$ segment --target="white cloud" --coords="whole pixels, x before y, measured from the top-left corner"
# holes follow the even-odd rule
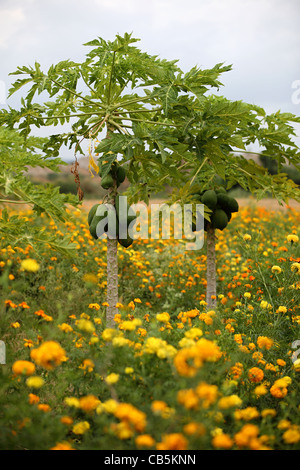
[[[24,25],[25,19],[24,10],[20,7],[11,9],[11,8],[0,8],[0,48],[7,48],[12,46],[11,41],[13,37],[20,29]]]

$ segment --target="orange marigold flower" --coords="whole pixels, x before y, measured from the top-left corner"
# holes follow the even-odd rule
[[[220,433],[220,434],[215,435],[212,440],[212,446],[216,448],[229,449],[233,446],[234,442],[233,440],[229,435],[224,433]]]
[[[258,383],[262,381],[264,377],[264,373],[260,368],[256,367],[252,367],[248,372],[248,377],[251,383]]]
[[[268,350],[272,347],[273,343],[273,340],[265,336],[259,336],[257,340],[257,344],[259,348],[263,349],[263,348]]]
[[[143,434],[136,437],[135,442],[138,448],[139,447],[153,447],[155,444],[155,440],[148,434]]]
[[[51,450],[59,451],[60,450],[74,450],[71,445],[67,442],[60,442],[62,443],[57,443],[55,446],[50,449]]]
[[[31,351],[31,358],[39,365],[45,368],[50,370],[59,365],[63,362],[67,360],[65,351],[57,342],[53,341],[47,341],[43,343],[39,347]]]
[[[159,450],[186,450],[188,445],[188,442],[186,438],[180,433],[170,433],[172,434],[167,434],[163,436],[163,438],[161,442],[157,444],[156,448]]]
[[[19,360],[14,363],[12,367],[12,370],[15,375],[27,375],[25,376],[33,375],[35,372],[35,366],[32,362],[24,360]]]

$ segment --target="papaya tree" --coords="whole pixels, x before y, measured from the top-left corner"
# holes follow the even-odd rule
[[[291,123],[300,120],[288,113],[268,115],[259,107],[240,102],[232,102],[210,92],[222,85],[219,78],[222,73],[229,71],[232,67],[217,63],[212,69],[204,70],[196,66],[186,73],[181,70],[176,61],[167,61],[143,52],[134,45],[138,40],[127,34],[112,41],[98,38],[85,44],[91,48],[82,64],[67,60],[51,66],[47,72],[42,72],[40,64],[35,63],[34,67],[19,67],[14,74],[23,76],[11,86],[10,95],[24,86],[30,86],[18,110],[11,109],[2,113],[0,120],[10,128],[16,127],[26,139],[34,127],[64,125],[68,131],[50,136],[42,147],[46,155],[58,156],[63,144],[75,150],[75,175],[78,186],[78,196],[82,199],[78,169],[77,154],[84,154],[83,141],[89,141],[90,167],[91,175],[99,174],[102,186],[108,191],[105,200],[108,208],[118,206],[119,186],[125,171],[130,184],[129,192],[130,203],[142,200],[148,203],[150,195],[161,191],[167,184],[175,189],[170,201],[186,203],[199,201],[205,190],[215,190],[215,179],[217,174],[226,181],[227,189],[237,182],[261,198],[269,191],[281,200],[296,196],[296,188],[286,182],[286,177],[280,174],[272,177],[252,161],[237,152],[243,152],[250,144],[257,142],[264,147],[263,153],[276,159],[280,165],[287,161],[295,165],[299,165],[299,153],[291,138],[293,131]],[[130,247],[131,239],[112,236],[107,232],[107,323],[112,326],[118,300],[118,243]],[[205,210],[208,252],[208,298],[214,297],[215,287],[214,244],[216,227],[213,223],[213,212],[207,203]],[[99,225],[103,221],[96,206],[89,215],[91,233],[97,238],[101,235]],[[47,93],[50,99],[42,104],[33,101],[34,96]]]
[[[300,189],[285,173],[280,171],[283,165],[292,165],[299,169],[300,163],[300,153],[294,138],[296,136],[294,124],[300,122],[300,118],[290,113],[277,112],[269,115],[260,107],[239,101],[231,101],[222,96],[211,95],[204,97],[189,90],[189,102],[190,116],[185,127],[177,127],[176,131],[181,132],[180,140],[188,145],[190,152],[194,157],[192,165],[188,164],[189,172],[186,178],[186,183],[180,191],[180,197],[183,202],[193,200],[202,202],[206,207],[204,228],[207,242],[207,284],[206,301],[209,306],[214,306],[216,302],[216,282],[215,249],[216,231],[225,229],[230,221],[233,213],[239,210],[237,201],[226,193],[236,184],[256,196],[258,200],[266,196],[276,198],[280,204],[288,203],[289,199],[300,201]],[[252,143],[259,146],[258,154],[269,158],[277,163],[279,170],[277,174],[272,175],[252,158],[252,152],[247,150]],[[174,107],[173,114],[180,112],[180,101],[186,106],[187,96],[182,95]],[[178,191],[174,192],[173,200],[178,199]]]
[[[100,154],[97,163],[90,149],[90,170],[92,176],[100,172],[102,185],[108,191],[104,202],[111,206],[115,206],[118,193],[116,166],[125,168],[128,179],[134,186],[135,190],[131,192],[132,203],[141,200],[147,202],[150,194],[161,190],[170,177],[174,179],[181,177],[178,168],[183,158],[189,160],[189,153],[186,145],[180,142],[172,133],[175,123],[167,117],[170,103],[174,99],[170,85],[176,78],[176,74],[180,72],[175,61],[167,61],[143,52],[133,45],[137,40],[125,33],[124,38],[118,35],[113,42],[98,38],[86,44],[91,49],[82,63],[77,63],[67,60],[52,66],[44,73],[37,62],[33,67],[19,67],[15,74],[21,75],[11,87],[9,94],[14,93],[24,86],[30,87],[22,98],[20,110],[12,109],[2,112],[0,119],[9,129],[17,128],[22,136],[27,139],[34,127],[63,125],[69,128],[63,133],[50,135],[43,147],[43,152],[48,156],[57,157],[63,144],[74,149],[75,159],[75,175],[78,186],[78,197],[82,199],[78,169],[77,154],[84,154],[83,144],[86,140],[91,147],[96,146],[96,153]],[[107,236],[107,323],[113,326],[113,318],[117,311],[118,293],[117,239]],[[34,102],[35,95],[48,93],[49,99],[42,104]]]

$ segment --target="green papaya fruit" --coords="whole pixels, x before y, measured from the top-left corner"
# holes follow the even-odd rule
[[[222,230],[228,225],[228,219],[227,215],[225,211],[221,209],[216,209],[213,213],[211,217],[211,221],[213,228],[217,229]]]
[[[217,194],[221,193],[223,194],[227,194],[227,192],[225,188],[221,186],[220,188],[219,186],[219,188],[215,190]]]
[[[106,232],[108,228],[108,224],[106,224],[102,233],[98,236],[97,231],[97,226],[100,221],[107,216],[105,215],[99,216],[95,215],[93,218],[89,229],[91,234],[94,239],[98,239],[102,234],[106,233]]]
[[[132,245],[133,241],[133,239],[132,238],[128,236],[126,239],[123,239],[119,238],[118,240],[119,244],[126,248],[127,248]]]
[[[124,181],[126,177],[126,172],[124,168],[123,167],[118,165],[116,171],[117,186],[120,186]]]
[[[88,224],[90,227],[93,218],[99,205],[99,203],[98,203],[94,205],[93,205],[88,214]]]
[[[234,212],[238,212],[239,208],[238,202],[232,197],[226,194],[220,193],[218,194],[217,195],[217,200],[218,206],[226,212],[230,212],[230,213]]]
[[[103,177],[101,181],[101,185],[105,190],[109,189],[113,186],[114,182],[112,175],[109,173],[104,178]]]
[[[204,192],[201,199],[201,202],[210,209],[213,210],[216,208],[217,202],[217,195],[215,191],[213,190],[208,190]]]

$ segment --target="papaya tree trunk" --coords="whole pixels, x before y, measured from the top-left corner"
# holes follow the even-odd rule
[[[207,307],[211,308],[216,306],[216,266],[215,243],[215,229],[209,224],[207,228],[207,280],[206,297]]]
[[[110,328],[115,327],[114,317],[118,312],[118,308],[115,306],[118,302],[118,239],[113,239],[107,238],[107,302],[108,304],[106,314],[106,326]]]
[[[106,312],[106,326],[112,329],[115,325],[114,318],[118,312],[118,308],[115,306],[118,302],[118,241],[116,237],[115,239],[107,237],[107,302],[108,304]],[[115,206],[115,199],[117,191],[117,184],[115,178],[114,183],[112,188],[108,192],[108,203]],[[106,137],[109,139],[114,130],[113,126],[107,125],[107,132]]]

